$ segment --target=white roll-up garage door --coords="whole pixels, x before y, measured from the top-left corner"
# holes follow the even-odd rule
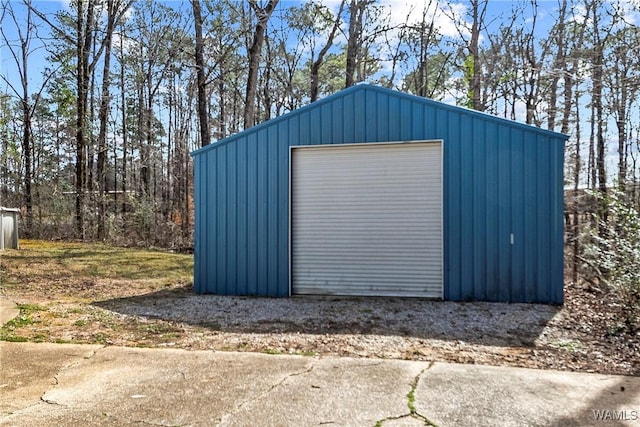
[[[443,298],[442,239],[442,141],[423,142],[292,147],[291,156],[291,284],[292,294],[407,296]]]

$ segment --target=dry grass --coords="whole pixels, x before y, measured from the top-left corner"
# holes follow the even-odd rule
[[[130,342],[138,345],[145,342],[144,336],[151,332],[156,333],[160,330],[171,329],[165,326],[159,327],[140,326],[144,321],[136,319],[129,319],[94,306],[97,302],[154,293],[165,290],[177,290],[187,292],[192,283],[193,257],[189,255],[134,249],[119,248],[98,244],[34,241],[21,241],[21,249],[4,251],[0,260],[0,295],[18,303],[21,311],[19,317],[0,329],[0,339],[11,341],[35,341],[97,343],[109,343],[111,335],[126,333],[131,336]]]

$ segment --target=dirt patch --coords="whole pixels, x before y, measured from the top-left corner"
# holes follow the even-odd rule
[[[568,285],[565,291],[566,304],[562,307],[535,304],[463,303],[393,298],[300,297],[280,299],[194,295],[191,289],[191,257],[187,255],[117,249],[92,245],[47,244],[32,241],[20,251],[8,251],[2,259],[0,294],[20,304],[21,315],[0,330],[0,339],[37,341],[111,344],[115,345],[352,356],[444,361],[640,375],[640,336],[624,333],[614,321],[615,303],[595,290]]]

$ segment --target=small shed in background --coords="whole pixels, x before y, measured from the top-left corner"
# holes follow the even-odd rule
[[[195,185],[195,254],[194,287],[196,292],[230,295],[282,296],[307,294],[346,295],[411,296],[450,300],[563,303],[563,175],[564,135],[473,111],[370,85],[358,85],[193,152]]]
[[[18,230],[18,221],[21,209],[0,207],[0,250],[7,249],[18,249],[19,245]]]

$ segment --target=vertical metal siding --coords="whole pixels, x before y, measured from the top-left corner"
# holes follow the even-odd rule
[[[509,206],[511,205],[510,191],[511,183],[511,169],[509,129],[501,125],[498,135],[498,155],[497,163],[498,179],[497,202],[498,224],[499,228],[497,240],[499,251],[498,259],[499,267],[499,280],[497,284],[497,295],[495,299],[501,301],[510,300],[509,295],[509,288],[511,272],[511,247],[510,242],[511,220],[511,214]]]
[[[487,272],[487,249],[486,245],[487,237],[487,231],[486,222],[483,216],[477,213],[486,208],[488,192],[487,187],[487,158],[486,154],[487,150],[486,144],[475,141],[472,145],[471,149],[473,157],[473,186],[471,190],[473,202],[473,217],[471,221],[473,229],[473,271],[472,282],[468,295],[472,295],[477,299],[486,299],[486,287],[481,285],[486,282]],[[473,135],[483,135],[484,141],[485,129],[485,122],[481,121],[472,121],[471,118],[463,116],[461,127],[463,131],[462,138],[464,140],[474,141]]]
[[[518,129],[511,129],[510,135],[511,173],[511,192],[510,196],[511,200],[511,206],[509,214],[511,221],[511,232],[513,235],[513,240],[511,246],[511,264],[512,268],[509,286],[510,293],[516,291],[514,284],[520,283],[525,285],[523,292],[526,297],[527,290],[524,279],[523,271],[524,259],[524,249],[523,240],[525,227],[524,222],[524,196],[523,158],[524,134]]]
[[[279,296],[288,295],[288,159],[290,145],[306,145],[443,139],[443,181],[445,299],[561,303],[563,297],[562,242],[562,169],[564,136],[513,122],[376,87],[359,85],[219,142],[194,153],[196,214],[194,287],[197,292]],[[510,243],[511,232],[514,236],[514,245]]]
[[[524,231],[522,240],[524,249],[524,259],[529,261],[524,263],[524,296],[526,301],[535,301],[538,297],[538,293],[536,284],[536,267],[534,262],[536,255],[536,245],[534,244],[537,237],[537,231],[538,227],[536,210],[537,202],[533,196],[537,193],[538,184],[537,167],[536,145],[538,141],[532,141],[527,136],[524,142],[524,183],[526,183],[527,193],[525,196],[523,208],[524,227]]]
[[[235,247],[235,261],[234,265],[236,270],[235,293],[242,291],[247,292],[247,278],[248,274],[247,267],[247,259],[246,255],[248,247],[247,220],[247,195],[248,191],[247,176],[247,165],[246,158],[247,144],[246,139],[240,143],[236,145],[235,173],[236,191],[236,219],[235,232],[237,244]]]
[[[461,165],[455,173],[459,175],[459,188],[467,189],[464,193],[460,191],[459,207],[462,213],[458,214],[460,230],[460,258],[461,266],[459,275],[460,279],[459,287],[466,283],[473,284],[473,275],[475,266],[473,262],[473,221],[463,217],[465,212],[472,214],[476,212],[473,202],[473,181],[474,177],[472,172],[474,169],[473,155],[474,135],[466,135],[466,148],[459,145],[459,150],[457,154]],[[461,115],[456,113],[449,113],[449,122],[450,138],[461,140]]]
[[[538,282],[537,291],[538,298],[548,298],[549,275],[551,266],[550,259],[551,249],[549,245],[549,239],[548,235],[551,228],[552,217],[549,213],[550,204],[549,185],[546,185],[539,185],[536,192],[537,214],[536,222],[538,226],[537,241],[537,254],[536,259],[537,268],[536,281]],[[550,172],[549,163],[550,159],[548,155],[549,151],[544,141],[538,141],[539,149],[537,153],[537,177],[551,177]]]
[[[564,181],[563,177],[564,169],[564,155],[565,139],[552,140],[547,137],[547,143],[551,152],[550,158],[552,166],[553,172],[550,178],[550,184],[552,188],[552,205],[551,209],[552,225],[550,232],[552,233],[552,259],[551,268],[552,276],[549,283],[550,295],[549,301],[562,302],[564,298],[564,287],[557,284],[564,282],[564,274],[563,270],[564,264]]]

